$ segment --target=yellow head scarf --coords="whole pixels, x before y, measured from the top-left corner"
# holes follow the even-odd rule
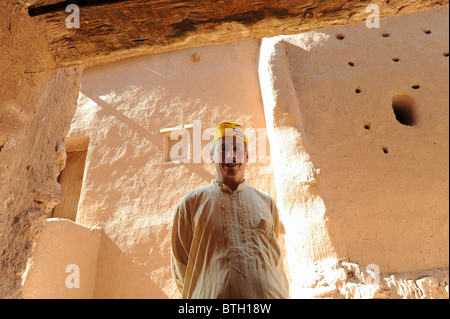
[[[215,142],[219,139],[227,135],[230,136],[235,136],[243,140],[245,144],[246,149],[248,149],[248,142],[247,138],[244,133],[242,126],[237,123],[229,121],[223,121],[217,125],[212,135],[211,136],[211,152],[212,150]]]

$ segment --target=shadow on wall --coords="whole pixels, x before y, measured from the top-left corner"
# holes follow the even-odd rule
[[[142,298],[167,299],[168,297],[161,289],[149,276],[148,269],[143,266],[139,266],[135,260],[132,260],[132,256],[125,254],[107,235],[103,234],[99,248],[94,293],[94,299],[97,298],[120,299],[118,298],[135,299]],[[160,263],[169,264],[166,260],[165,256],[154,256]]]
[[[28,299],[67,299],[116,298],[169,298],[150,277],[153,273],[148,271],[120,249],[105,233],[102,229],[95,227],[91,229],[68,220],[55,218],[47,221],[36,247],[23,284],[23,298]],[[170,264],[169,256],[166,252],[165,246],[161,244],[161,249],[149,254],[148,258],[154,261],[149,265],[158,271],[162,270],[171,275],[163,266]],[[158,230],[152,229],[157,236]]]
[[[87,97],[93,101],[100,107],[104,110],[100,112],[97,115],[107,117],[112,116],[128,127],[132,131],[136,133],[139,137],[143,138],[149,142],[154,146],[162,150],[161,143],[161,139],[159,134],[154,134],[150,131],[141,126],[135,121],[125,115],[112,105],[109,104],[98,97],[94,97],[83,92]],[[207,183],[208,183],[215,177],[210,172],[205,169],[200,165],[193,164],[189,163],[179,163],[187,168]],[[126,160],[128,161],[132,157],[126,156]]]

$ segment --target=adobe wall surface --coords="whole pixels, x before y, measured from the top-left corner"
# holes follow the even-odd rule
[[[90,136],[83,186],[76,223],[90,227],[94,226],[104,228],[106,239],[100,244],[94,298],[162,298],[178,296],[170,272],[171,229],[174,210],[184,195],[196,188],[208,184],[216,177],[213,164],[201,163],[164,163],[164,136],[160,130],[201,121],[202,148],[209,143],[209,134],[206,129],[215,127],[222,120],[238,121],[247,129],[265,128],[264,115],[257,74],[259,41],[255,40],[230,44],[187,49],[149,56],[143,56],[86,69],[83,75],[77,111],[72,124],[70,136]],[[257,163],[248,165],[247,183],[275,196],[271,163]]]
[[[335,28],[293,36],[280,37],[263,40],[259,72],[279,202],[286,228],[287,253],[294,286],[319,287],[322,278],[338,276],[322,286],[332,288],[322,295],[337,297],[350,294],[343,283],[353,280],[364,284],[364,279],[354,277],[370,265],[377,265],[383,279],[378,292],[368,292],[370,296],[387,297],[399,296],[388,284],[389,274],[409,273],[413,288],[418,287],[414,280],[438,273],[433,281],[437,294],[448,298],[449,229],[448,225],[449,145],[448,122],[449,118],[448,7],[381,20],[381,29],[368,29],[365,24]],[[398,94],[410,97],[402,100],[415,102],[417,122],[414,126],[403,125],[396,118],[393,109]],[[337,260],[343,260],[359,271],[350,270]]]
[[[46,223],[41,233],[32,258],[28,264],[22,291],[23,298],[30,299],[93,299],[98,251],[103,233],[99,228],[88,228],[66,219],[50,218]]]

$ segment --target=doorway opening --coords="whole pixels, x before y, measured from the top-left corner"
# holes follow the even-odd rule
[[[53,209],[51,216],[53,218],[63,218],[71,220],[75,222],[76,219],[83,181],[89,138],[88,136],[79,136],[81,137],[66,138],[66,154],[67,152],[66,165],[58,177],[58,181],[61,185],[62,197],[60,202]]]

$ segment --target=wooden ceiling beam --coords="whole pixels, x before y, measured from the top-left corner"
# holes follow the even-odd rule
[[[371,12],[365,10],[370,3],[378,5],[381,19],[392,16],[434,8],[448,6],[449,0],[382,0],[378,1],[368,0],[326,0],[184,0],[71,0],[67,1],[55,0],[29,0],[27,9],[36,29],[48,42],[58,66],[68,66],[80,64],[90,65],[130,56],[146,53],[154,53],[183,48],[251,39],[306,32],[330,27],[361,23],[365,21]],[[79,9],[80,28],[68,28],[65,21],[74,11],[66,12],[68,4],[76,4]]]

